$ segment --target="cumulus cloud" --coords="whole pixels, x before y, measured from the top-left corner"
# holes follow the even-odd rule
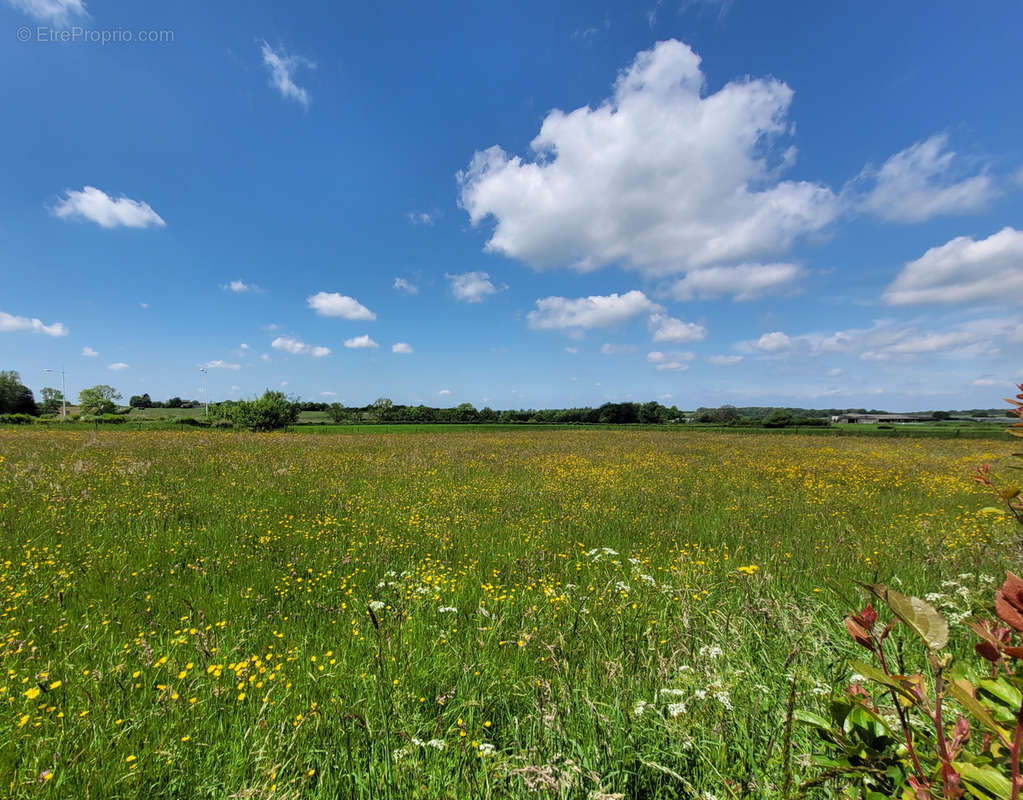
[[[203,366],[208,369],[217,369],[240,370],[241,366],[240,364],[227,362],[220,360],[212,360],[205,363]]]
[[[414,295],[418,293],[418,287],[402,277],[396,277],[393,284],[394,289],[407,295]]]
[[[367,348],[374,349],[379,347],[378,343],[373,340],[368,334],[364,334],[364,335],[347,339],[344,343],[344,347],[352,349],[362,349]]]
[[[8,313],[0,311],[0,333],[9,332],[25,332],[36,333],[54,337],[66,336],[70,331],[61,323],[54,323],[47,325],[37,318],[30,318],[12,315]]]
[[[222,289],[236,293],[259,292],[263,290],[255,284],[247,283],[239,278],[221,286]]]
[[[816,357],[824,355],[846,354],[864,361],[908,363],[937,356],[944,358],[976,360],[998,356],[1003,350],[1011,350],[1023,340],[1023,322],[1017,317],[1007,316],[974,319],[957,323],[943,329],[920,329],[914,324],[881,319],[868,328],[839,330],[832,333],[815,332],[789,336],[780,332],[765,334],[758,340],[737,343],[736,348],[741,352],[772,357]],[[843,370],[836,368],[827,373],[829,377],[837,377]]]
[[[604,355],[620,355],[635,352],[636,347],[632,345],[628,345],[605,343],[601,348],[600,352]]]
[[[660,370],[676,370],[688,368],[683,362],[692,361],[696,356],[690,352],[683,352],[667,353],[659,351],[652,351],[647,354],[646,360]]]
[[[758,351],[765,353],[776,353],[787,350],[792,346],[791,338],[783,332],[778,331],[763,334],[757,341],[754,346]]]
[[[432,226],[435,222],[439,214],[420,211],[416,212],[409,212],[407,215],[407,219],[414,225],[419,225]]]
[[[302,68],[315,69],[315,63],[305,57],[294,55],[290,56],[274,50],[266,41],[261,41],[261,48],[264,66],[268,69],[270,76],[270,85],[276,88],[284,98],[296,101],[307,109],[311,100],[309,93],[303,88],[298,86],[294,80],[295,73]]]
[[[682,343],[702,340],[707,334],[706,328],[701,325],[680,320],[661,313],[651,315],[649,322],[653,339],[657,342],[667,342]]]
[[[115,198],[92,186],[86,186],[81,190],[66,189],[63,197],[52,210],[54,215],[63,219],[85,219],[108,229],[120,226],[135,228],[144,228],[152,226],[163,227],[167,224],[147,203],[122,196]]]
[[[709,299],[731,295],[735,301],[748,301],[789,288],[794,281],[801,276],[802,271],[797,265],[788,263],[748,263],[735,266],[722,266],[708,267],[691,271],[671,285],[669,292],[676,300]]]
[[[446,388],[439,391],[438,394],[439,395],[443,396],[447,396],[451,395],[451,390]]]
[[[707,358],[708,363],[718,366],[732,366],[738,364],[743,360],[743,356],[739,355],[714,355]]]
[[[669,274],[785,250],[798,236],[820,230],[836,217],[840,206],[832,190],[816,183],[779,180],[779,175],[795,161],[794,146],[779,153],[774,145],[792,130],[786,115],[794,92],[779,80],[742,78],[707,96],[699,58],[686,44],[670,39],[640,53],[614,84],[613,95],[596,108],[549,111],[531,145],[532,159],[511,156],[498,146],[476,152],[469,166],[459,174],[460,202],[475,226],[492,217],[495,225],[485,249],[519,259],[539,268],[570,266],[583,272],[614,263],[653,274]]]
[[[98,357],[99,353],[95,350],[88,346],[84,346],[81,352],[81,356],[86,357]]]
[[[331,350],[324,346],[313,346],[309,345],[297,338],[281,336],[274,339],[271,343],[271,347],[275,349],[284,351],[294,355],[310,355],[314,357],[323,357],[331,354]],[[270,361],[269,355],[263,354],[260,357],[265,361]]]
[[[655,368],[660,371],[683,371],[688,369],[689,365],[683,362],[675,361],[666,361],[661,363],[656,364]]]
[[[633,290],[621,295],[615,293],[605,296],[596,295],[572,299],[555,296],[538,299],[534,310],[530,311],[526,316],[529,327],[538,330],[559,330],[580,331],[622,324],[640,315],[661,313],[663,308],[649,299],[642,291]]]
[[[350,320],[366,320],[371,321],[376,319],[376,314],[351,297],[336,293],[329,293],[321,291],[307,298],[307,305],[319,315],[329,317],[338,317]]]
[[[491,281],[488,273],[481,271],[474,271],[458,274],[444,274],[449,281],[452,293],[457,300],[468,303],[479,303],[487,296],[495,294],[500,290]]]
[[[578,354],[579,351],[577,347],[567,346],[564,349],[565,352],[573,355]]]
[[[108,369],[118,371],[129,369],[129,364],[122,362],[116,362],[108,365]]]
[[[1023,299],[1023,231],[1007,227],[985,239],[978,240],[965,236],[955,238],[943,245],[929,249],[921,258],[908,263],[884,293],[884,300],[891,305],[903,305],[927,303],[1005,302],[1016,303]]]
[[[401,354],[412,354],[413,352],[411,345],[405,342],[397,342],[391,347],[392,353]]]
[[[984,173],[964,178],[957,168],[955,152],[948,149],[948,136],[942,133],[919,142],[889,158],[879,169],[866,168],[854,184],[870,186],[858,203],[862,209],[886,221],[912,223],[921,222],[936,216],[981,211],[998,192],[994,180]]]
[[[88,16],[84,3],[80,0],[8,0],[11,6],[41,21],[47,21],[58,27],[68,27],[72,18],[84,18]]]

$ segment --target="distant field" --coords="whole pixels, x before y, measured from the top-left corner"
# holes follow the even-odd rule
[[[661,430],[468,429],[454,435],[434,426],[410,436],[394,425],[390,435],[223,434],[218,432],[0,430],[0,796],[15,798],[581,798],[776,797],[784,769],[779,741],[790,679],[799,709],[822,711],[831,681],[850,674],[844,660],[854,654],[841,618],[857,600],[851,579],[897,580],[904,592],[940,592],[936,604],[960,613],[988,598],[990,576],[1004,574],[1003,543],[1013,534],[999,518],[977,513],[990,502],[969,478],[973,465],[1005,463],[1010,448],[998,442],[860,437],[687,435]],[[796,726],[792,746],[795,785],[818,774],[801,756],[815,746],[810,730]]]

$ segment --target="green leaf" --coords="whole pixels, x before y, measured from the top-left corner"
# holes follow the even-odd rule
[[[949,635],[948,623],[934,607],[920,598],[904,595],[882,584],[861,584],[881,601],[904,623],[912,629],[931,650],[939,650],[947,646]]]
[[[830,732],[835,729],[830,720],[821,715],[805,710],[799,709],[794,712],[793,717],[796,721]]]
[[[990,730],[1000,737],[1004,737],[1003,731],[997,724],[988,711],[971,693],[972,685],[965,679],[948,682],[947,687],[948,691],[968,713]]]
[[[895,690],[911,701],[916,702],[916,698],[909,692],[895,676],[889,676],[879,669],[865,662],[853,659],[848,662],[851,668],[861,675],[871,680],[886,686]]]
[[[1023,699],[1019,690],[1014,687],[1003,678],[999,678],[996,680],[985,679],[978,681],[978,687],[990,695],[1002,702],[1012,710],[1018,709]]]
[[[953,762],[952,766],[959,773],[967,787],[975,797],[984,798],[997,798],[1007,800],[1011,797],[1012,781],[992,766],[979,766],[966,762]],[[982,790],[983,794],[978,794],[976,789]]]
[[[1004,516],[1006,513],[1004,509],[989,506],[982,508],[977,512],[981,514]]]
[[[1020,487],[1016,486],[1012,486],[998,491],[999,496],[1004,500],[1008,501],[1016,497],[1020,494]]]

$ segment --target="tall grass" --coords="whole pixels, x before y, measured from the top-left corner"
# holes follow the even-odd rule
[[[920,594],[945,585],[948,604],[968,604],[1003,566],[992,547],[1005,524],[975,512],[986,503],[968,477],[971,465],[999,458],[998,444],[969,441],[707,435],[683,437],[660,431],[516,431],[327,436],[217,434],[212,432],[0,432],[0,794],[12,797],[571,798],[775,797],[808,776],[812,734],[791,722],[793,707],[817,709],[850,651],[841,626],[853,578],[887,580]]]

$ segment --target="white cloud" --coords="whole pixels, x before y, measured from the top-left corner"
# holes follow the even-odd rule
[[[296,355],[310,355],[314,357],[323,357],[328,355],[332,352],[329,348],[322,346],[312,346],[294,337],[276,337],[270,345],[275,349],[281,350]],[[270,357],[263,353],[260,357],[265,361],[270,361]]]
[[[452,394],[450,389],[443,389],[438,392],[438,395],[444,396],[448,396]]]
[[[240,279],[237,279],[221,286],[221,288],[235,293],[258,292],[263,291],[260,287],[254,284],[247,283]]]
[[[766,333],[759,338],[754,346],[758,351],[766,353],[775,353],[787,350],[792,347],[791,338],[781,331]]]
[[[67,335],[70,331],[61,323],[54,323],[47,325],[37,318],[31,318],[16,316],[0,311],[0,333],[9,332],[25,332],[38,333],[53,337],[59,337]]]
[[[496,294],[499,290],[491,281],[488,273],[481,271],[474,271],[458,274],[444,274],[449,281],[452,293],[457,300],[468,303],[479,303],[487,296]]]
[[[320,396],[325,397],[336,397],[337,393],[336,392],[328,391],[322,391],[321,393],[320,391]]]
[[[265,362],[271,362],[272,360],[269,354],[260,354],[259,358]]]
[[[88,346],[82,348],[81,356],[86,357],[98,357],[99,353],[95,350]]]
[[[476,152],[468,168],[459,174],[460,202],[475,226],[492,215],[496,224],[485,248],[524,261],[538,268],[570,266],[583,272],[615,263],[653,274],[669,274],[786,250],[797,236],[822,229],[836,217],[840,206],[833,192],[820,184],[779,180],[778,176],[795,161],[794,146],[779,154],[772,145],[793,129],[786,116],[794,92],[779,80],[746,78],[731,82],[712,95],[703,96],[705,82],[698,57],[686,44],[670,39],[640,53],[615,82],[613,95],[598,107],[549,112],[532,144],[533,160],[510,156],[498,146]]]
[[[891,305],[903,305],[925,303],[1005,302],[1016,304],[1023,300],[1023,231],[1007,227],[981,241],[965,236],[955,238],[943,245],[929,249],[921,258],[906,264],[902,271],[884,293],[884,300]]]
[[[352,349],[360,349],[367,348],[374,349],[379,347],[378,343],[373,340],[368,334],[364,334],[364,335],[347,339],[344,343],[344,347]]]
[[[414,295],[418,293],[418,287],[401,277],[396,277],[393,284],[393,288],[398,291],[408,295]]]
[[[708,267],[690,271],[670,287],[669,291],[675,299],[685,301],[695,299],[711,299],[730,294],[735,301],[748,301],[789,287],[803,273],[798,266],[790,263],[774,263],[768,264],[748,263],[735,266],[722,266]]]
[[[408,220],[414,225],[421,225],[432,226],[435,222],[439,214],[432,214],[428,212],[409,212],[407,215]]]
[[[739,355],[715,355],[707,358],[708,363],[718,366],[731,366],[739,363],[743,360],[743,356]]]
[[[239,345],[239,349],[246,352],[250,351],[253,349],[246,343],[242,343]]]
[[[222,360],[211,360],[203,365],[205,368],[212,369],[240,370],[241,366],[240,364],[226,362]]]
[[[567,346],[564,349],[565,352],[573,355],[578,354],[579,351],[577,347]]]
[[[139,307],[144,310],[145,310],[150,308],[150,304],[146,302],[139,302]]]
[[[80,0],[9,0],[10,4],[15,8],[28,14],[40,21],[47,21],[58,27],[67,27],[73,17],[83,18],[88,16],[84,3]]]
[[[584,330],[614,326],[625,322],[639,315],[663,312],[662,307],[652,301],[641,291],[633,290],[621,295],[615,293],[605,296],[597,295],[572,299],[555,296],[536,300],[536,309],[526,314],[529,327],[538,330]]]
[[[397,342],[391,347],[392,353],[401,354],[412,354],[413,352],[411,345],[405,342]]]
[[[604,355],[620,355],[635,352],[636,347],[631,345],[624,345],[605,343],[601,348],[600,352]]]
[[[652,351],[647,354],[646,359],[649,363],[654,364],[658,370],[678,370],[687,369],[688,367],[684,362],[692,361],[696,356],[691,352],[671,353],[666,353],[659,351]]]
[[[917,143],[891,157],[877,170],[867,167],[856,181],[873,185],[859,203],[863,209],[887,221],[912,223],[926,220],[939,215],[964,213],[982,210],[998,192],[993,180],[987,173],[959,179],[954,167],[955,153],[947,149],[948,137],[942,133]]]
[[[706,328],[699,324],[687,322],[660,313],[651,315],[649,322],[652,332],[653,340],[657,342],[667,342],[682,343],[702,340],[707,334]]]
[[[120,226],[135,228],[145,228],[151,226],[164,227],[166,223],[147,203],[130,199],[124,196],[114,198],[97,188],[86,185],[82,190],[65,190],[64,197],[53,209],[54,215],[62,219],[77,218],[88,220],[108,229]]]
[[[307,91],[294,82],[294,74],[301,68],[315,69],[315,63],[303,56],[290,56],[274,51],[266,41],[262,41],[261,46],[263,62],[270,72],[270,85],[276,88],[284,98],[294,100],[307,109],[311,99]]]
[[[129,364],[122,362],[116,362],[108,365],[108,369],[116,371],[124,370],[129,368]]]
[[[350,320],[367,320],[371,321],[376,319],[376,314],[353,298],[335,292],[329,293],[321,291],[307,298],[307,305],[319,315],[329,317],[339,317]]]
[[[827,377],[837,377],[843,374],[843,370],[840,368],[833,368],[827,372]]]

